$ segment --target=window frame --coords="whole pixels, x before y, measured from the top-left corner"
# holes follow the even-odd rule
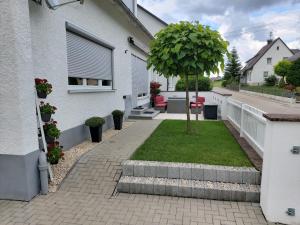
[[[269,71],[264,71],[263,74],[264,78],[270,77],[269,76]]]
[[[272,65],[272,57],[267,57],[267,65]],[[270,64],[269,62],[270,59]]]
[[[114,87],[115,81],[114,83],[115,72],[114,68],[115,48],[113,45],[105,41],[90,33],[79,27],[68,22],[65,22],[65,26],[66,36],[68,31],[72,33],[95,43],[101,46],[109,49],[112,51],[111,58],[111,72],[112,70],[111,85],[109,86],[102,86],[102,79],[96,79],[94,80],[98,80],[98,85],[87,85],[87,79],[90,79],[88,78],[80,78],[84,80],[82,85],[69,85],[69,81],[67,79],[68,88],[68,92],[71,93],[76,93],[80,91],[81,90],[85,90],[82,92],[101,92],[101,90],[106,91],[114,91],[115,85]],[[68,73],[68,77],[69,79],[69,75]],[[67,49],[67,44],[66,47]]]

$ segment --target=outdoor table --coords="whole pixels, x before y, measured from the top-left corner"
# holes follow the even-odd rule
[[[211,102],[207,102],[205,103],[204,104],[204,109],[203,111],[204,115],[204,119],[208,119],[217,120],[218,118],[218,104]]]
[[[185,98],[175,97],[169,97],[168,99],[167,112],[170,113],[186,113],[186,100]]]

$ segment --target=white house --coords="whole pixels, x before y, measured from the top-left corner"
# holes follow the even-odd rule
[[[274,40],[268,40],[266,45],[261,48],[257,54],[247,61],[245,66],[242,70],[241,83],[252,85],[259,85],[265,83],[265,78],[269,76],[274,75],[274,66],[280,61],[284,59],[288,59],[290,57],[294,55],[294,52],[285,44],[281,38],[278,38]]]
[[[138,18],[143,24],[149,30],[153,36],[168,25],[167,23],[146,9],[140,5],[138,5],[137,8],[137,16]],[[152,71],[152,80],[158,82],[162,85],[160,88],[163,91],[173,91],[175,90],[175,86],[179,78],[177,77],[172,77],[168,78],[168,79],[162,76],[160,76],[156,73]]]
[[[1,63],[0,72],[2,80],[0,87],[0,102],[1,106],[0,119],[0,199],[6,199],[29,200],[37,194],[40,188],[37,164],[39,153],[35,99],[34,77],[45,78],[53,85],[53,92],[45,100],[58,108],[54,118],[58,123],[61,135],[59,140],[66,150],[89,137],[88,129],[83,125],[85,120],[92,116],[100,116],[106,119],[105,129],[112,126],[111,112],[116,109],[126,110],[127,115],[133,107],[149,104],[149,83],[151,78],[146,68],[148,45],[153,36],[136,17],[137,9],[136,0],[89,0],[80,5],[77,1],[51,10],[44,0],[10,0],[0,2],[0,27],[1,31],[0,42],[1,49],[0,58]],[[68,2],[63,0],[47,1],[58,4]]]

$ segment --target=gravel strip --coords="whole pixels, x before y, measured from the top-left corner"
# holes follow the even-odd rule
[[[49,183],[49,192],[56,192],[61,183],[68,173],[73,166],[81,156],[92,149],[100,143],[93,143],[89,140],[87,140],[78,145],[73,147],[70,149],[66,151],[64,151],[64,160],[60,160],[60,162],[56,165],[51,165],[52,170],[53,174],[53,179],[54,180]],[[131,126],[134,122],[135,121],[127,121],[123,123],[123,128],[122,130],[118,130],[110,129],[104,132],[103,133],[103,141],[107,140],[113,137],[123,130],[126,129]]]

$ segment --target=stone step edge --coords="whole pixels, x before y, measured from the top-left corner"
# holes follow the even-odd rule
[[[229,201],[252,202],[260,202],[260,185],[234,184],[217,182],[201,181],[178,179],[156,178],[142,177],[122,176],[119,181],[117,185],[117,191],[123,193],[142,194],[159,195],[179,197],[185,197],[216,200]]]
[[[254,168],[248,167],[239,167],[219,166],[202,164],[188,163],[179,163],[163,162],[151,161],[129,160],[125,160],[122,165],[123,176],[147,177],[164,178],[177,179],[198,180],[203,181],[222,182],[231,183],[248,184],[252,184],[259,185],[261,180],[261,175],[259,171]]]

